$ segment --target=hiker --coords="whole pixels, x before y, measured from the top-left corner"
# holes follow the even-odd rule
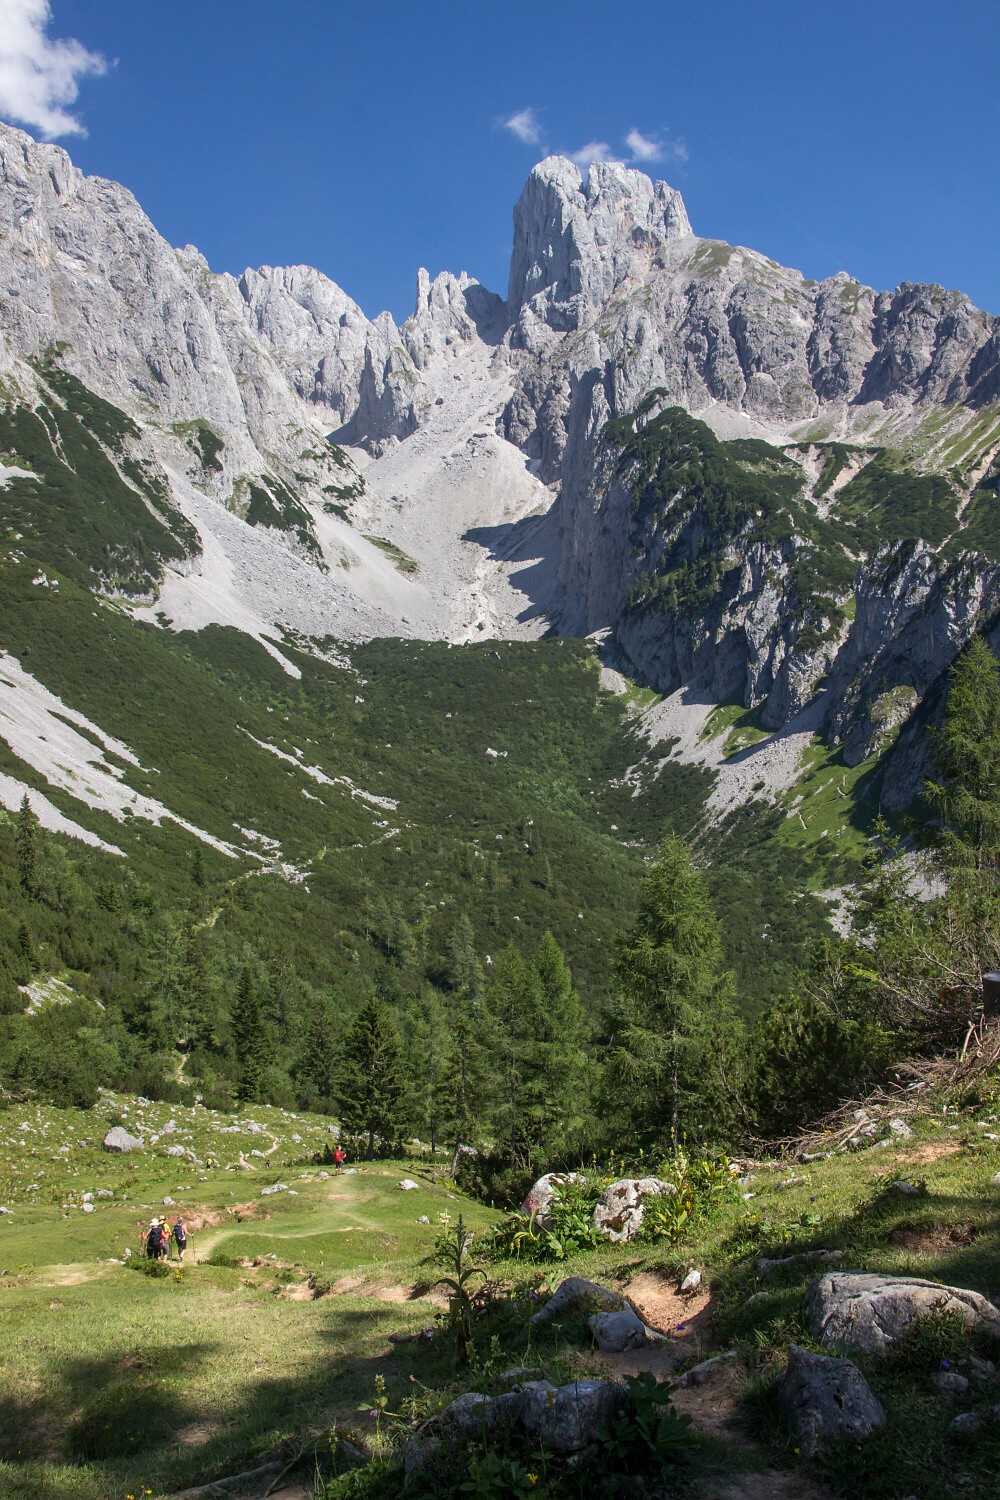
[[[187,1236],[186,1229],[182,1220],[179,1217],[173,1228],[173,1237],[177,1252],[178,1261],[183,1263],[184,1255],[187,1243]]]
[[[148,1259],[159,1260],[166,1254],[166,1247],[164,1235],[164,1226],[160,1218],[155,1218],[151,1221],[145,1237],[145,1249]]]
[[[341,1145],[338,1144],[333,1154],[333,1160],[336,1172],[338,1175],[341,1173],[345,1159],[345,1153]]]

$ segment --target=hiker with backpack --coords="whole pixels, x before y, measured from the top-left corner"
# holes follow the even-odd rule
[[[341,1146],[338,1144],[333,1153],[333,1162],[335,1166],[336,1175],[340,1175],[346,1158],[346,1154]]]
[[[179,1262],[183,1264],[184,1254],[187,1244],[187,1234],[185,1226],[182,1220],[179,1217],[173,1228],[173,1236]]]
[[[164,1233],[165,1227],[161,1219],[153,1218],[145,1235],[145,1251],[147,1258],[155,1261],[165,1257],[167,1253],[167,1238]]]

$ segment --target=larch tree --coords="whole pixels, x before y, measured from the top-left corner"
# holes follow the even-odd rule
[[[688,848],[679,837],[669,837],[645,880],[638,918],[630,931],[617,940],[614,966],[623,1004],[616,1019],[606,1074],[620,1105],[641,1134],[652,1133],[667,1121],[674,1150],[680,1142],[685,1102],[698,1093],[703,1079],[699,1076],[705,1035],[714,1016],[728,1008],[732,982],[722,971],[721,931],[702,876],[693,866]]]

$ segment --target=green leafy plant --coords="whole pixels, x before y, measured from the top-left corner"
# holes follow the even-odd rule
[[[669,1388],[647,1371],[626,1380],[627,1397],[618,1413],[607,1425],[598,1428],[596,1435],[610,1467],[628,1473],[679,1462],[695,1443],[691,1417],[673,1410]]]
[[[446,1224],[436,1239],[433,1257],[434,1263],[446,1271],[433,1285],[446,1287],[449,1301],[448,1318],[449,1326],[455,1335],[458,1351],[463,1358],[468,1358],[473,1345],[473,1318],[485,1299],[485,1284],[487,1277],[485,1269],[472,1263],[470,1252],[473,1237],[460,1214],[456,1225]],[[474,1286],[478,1279],[481,1285]]]

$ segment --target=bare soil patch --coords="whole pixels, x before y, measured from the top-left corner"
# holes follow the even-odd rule
[[[893,1229],[889,1235],[889,1243],[896,1247],[923,1253],[943,1253],[971,1244],[979,1232],[974,1225],[967,1223],[948,1225],[910,1225],[902,1224]]]
[[[934,1162],[945,1157],[957,1155],[961,1149],[960,1144],[956,1142],[941,1141],[937,1142],[926,1142],[907,1151],[899,1153],[896,1159],[901,1163],[908,1164],[921,1164]]]
[[[329,1290],[318,1294],[331,1296],[351,1294],[391,1303],[401,1304],[417,1300],[429,1303],[440,1308],[446,1308],[448,1304],[446,1294],[424,1283],[400,1284],[362,1274],[355,1274],[340,1278],[330,1286]]]
[[[640,1272],[629,1280],[622,1289],[624,1294],[649,1326],[683,1344],[687,1353],[692,1344],[707,1347],[710,1342],[712,1311],[711,1296],[705,1288],[699,1288],[690,1293],[681,1294],[675,1280],[650,1272]]]
[[[818,1486],[809,1478],[796,1474],[785,1474],[773,1471],[760,1471],[743,1474],[736,1479],[729,1479],[704,1491],[704,1500],[829,1500],[831,1493],[827,1488]]]
[[[218,1431],[218,1424],[212,1423],[199,1422],[189,1424],[177,1430],[175,1434],[175,1441],[183,1447],[197,1447],[204,1446],[214,1438]]]

